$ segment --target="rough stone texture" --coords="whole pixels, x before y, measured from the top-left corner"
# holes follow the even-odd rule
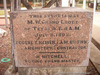
[[[4,75],[34,75],[35,74],[35,75],[42,75],[42,74],[46,75],[47,74],[47,75],[50,75],[51,74],[53,75],[53,74],[58,74],[58,71],[56,71],[56,69],[59,69],[59,73],[60,75],[68,75],[69,72],[66,72],[66,70],[63,70],[67,68],[55,68],[55,69],[51,69],[51,71],[46,71],[46,73],[44,74],[44,71],[46,70],[46,68],[43,69],[43,68],[40,68],[40,69],[39,68],[36,70],[36,68],[19,68],[19,72],[15,73],[13,72],[13,69],[12,69],[13,67],[11,65],[5,73]],[[82,68],[80,66],[79,71],[77,73],[75,72],[75,73],[73,73],[73,75],[78,75],[80,73],[80,69],[82,72],[81,75],[100,75],[100,73],[97,70],[91,61],[89,61],[89,66],[87,67],[87,71],[86,72],[83,72],[83,71],[85,71],[85,67],[83,67]],[[72,75],[72,72],[69,74]],[[49,70],[50,68],[47,69],[47,70]],[[82,69],[84,70],[82,71]],[[92,45],[94,47],[94,46]],[[34,72],[34,71],[36,71]],[[49,73],[49,72],[51,72]],[[78,68],[77,68],[78,69]],[[76,70],[75,70],[76,71]],[[56,71],[56,72],[55,72]],[[56,72],[57,72],[57,73]]]
[[[57,68],[19,68],[19,72],[18,70],[19,74],[20,75],[76,75],[81,74],[82,75],[86,75],[86,71],[87,67],[68,67],[64,68],[63,66],[63,68],[59,67]]]
[[[78,8],[54,8],[50,9],[39,9],[27,11],[19,11],[11,12],[11,24],[12,38],[13,54],[14,52],[15,63],[17,67],[56,67],[75,66],[88,66],[89,57],[90,51],[91,33],[92,29],[92,12]],[[37,21],[41,20],[40,21],[40,22]]]

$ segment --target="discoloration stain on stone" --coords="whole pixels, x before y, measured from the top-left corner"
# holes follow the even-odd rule
[[[16,16],[19,14],[17,13],[10,13],[11,19],[16,19]]]

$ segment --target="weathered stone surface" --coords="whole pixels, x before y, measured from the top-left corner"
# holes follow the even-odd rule
[[[86,11],[88,10],[84,10],[77,8],[54,8],[52,9],[39,9],[27,11],[19,11],[11,12],[11,24],[12,38],[12,44],[14,52],[15,62],[17,67],[57,67],[74,66],[86,66],[88,65],[90,49],[91,34],[92,26],[92,12]]]
[[[19,68],[19,75],[75,75],[82,74],[80,75],[85,75],[88,73],[86,71],[87,67],[66,67],[60,68],[62,67],[58,67],[56,68]]]

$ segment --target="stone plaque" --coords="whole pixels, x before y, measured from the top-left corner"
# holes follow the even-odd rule
[[[59,67],[76,66],[88,66],[89,57],[90,49],[89,51],[90,47],[92,26],[92,17],[93,13],[89,11],[78,8],[52,8],[50,9],[46,8],[44,9],[37,9],[26,11],[17,11],[11,12],[11,24],[12,42],[12,51],[14,54],[15,63],[17,67]]]

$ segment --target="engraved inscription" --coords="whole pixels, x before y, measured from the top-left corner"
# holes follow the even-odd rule
[[[38,67],[51,67],[70,66],[75,66],[81,64],[87,57],[88,50],[89,36],[89,32],[90,24],[91,23],[87,22],[91,20],[85,15],[85,12],[79,12],[75,13],[71,12],[52,12],[54,13],[46,12],[30,12],[26,13],[22,12],[24,13],[18,13],[18,16],[13,21],[13,26],[14,36],[15,42],[14,42],[16,50],[17,55],[15,58],[17,61],[16,65],[20,67],[31,67],[29,66]],[[84,18],[81,17],[85,16],[84,17]]]

